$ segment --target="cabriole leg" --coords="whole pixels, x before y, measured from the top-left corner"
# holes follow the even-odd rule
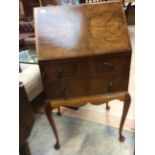
[[[119,139],[122,143],[125,139],[125,138],[122,134],[122,132],[125,120],[130,106],[131,100],[130,94],[128,93],[126,93],[125,96],[123,110],[120,124],[119,133]]]
[[[57,115],[60,116],[62,115],[60,108],[60,107],[59,105]]]
[[[45,112],[51,127],[52,127],[56,140],[56,144],[54,145],[55,149],[60,149],[59,140],[58,134],[57,131],[55,124],[55,123],[51,114],[52,108],[51,102],[50,101],[46,101],[45,108]]]
[[[110,110],[110,107],[108,101],[106,104],[106,110]]]

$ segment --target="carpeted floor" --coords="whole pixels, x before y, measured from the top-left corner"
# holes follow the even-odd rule
[[[45,114],[37,113],[35,114],[36,120],[32,130],[30,137],[29,136],[28,142],[31,152],[32,155],[133,155],[134,145],[134,133],[132,132],[124,131],[124,136],[125,134],[126,139],[124,143],[120,143],[118,140],[118,129],[110,127],[100,124],[79,119],[66,116],[58,116],[54,115],[54,117],[57,127],[59,133],[61,148],[60,150],[56,151],[53,147],[55,140],[51,127],[50,127],[46,117]]]

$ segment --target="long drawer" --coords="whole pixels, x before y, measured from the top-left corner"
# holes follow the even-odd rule
[[[114,76],[112,75],[128,74],[130,66],[130,56],[128,55],[121,55],[123,56],[117,55],[119,56],[108,56],[93,58],[73,59],[66,61],[67,60],[55,61],[46,61],[45,63],[41,63],[40,65],[42,78],[45,79],[49,79],[56,80],[60,79],[78,78],[98,76],[103,75],[103,76],[108,74],[109,75]]]
[[[52,80],[48,79],[44,80],[45,91],[47,96],[47,98],[51,99],[54,98],[63,98],[76,97],[88,95],[92,95],[99,94],[117,92],[126,91],[128,88],[128,77],[123,75],[121,78],[117,76],[115,77],[106,77],[101,76],[97,77],[83,78],[68,80]]]

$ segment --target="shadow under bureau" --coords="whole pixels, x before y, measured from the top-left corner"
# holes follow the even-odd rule
[[[88,4],[80,5],[58,6],[42,7],[34,9],[35,24],[36,46],[40,69],[43,82],[46,94],[46,98],[45,111],[50,124],[54,132],[56,139],[55,149],[59,149],[60,148],[58,135],[54,121],[51,115],[51,111],[57,107],[60,113],[60,106],[81,107],[89,102],[96,105],[106,103],[106,108],[109,109],[108,101],[115,99],[123,101],[124,105],[119,131],[119,137],[120,141],[124,141],[124,138],[122,134],[122,130],[129,107],[131,98],[128,92],[128,88],[131,56],[132,52],[128,32],[125,16],[123,11],[123,7],[120,2],[109,2],[107,3]]]

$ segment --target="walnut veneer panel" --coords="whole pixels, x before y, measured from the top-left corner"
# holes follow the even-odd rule
[[[125,18],[124,13],[122,6],[120,2],[114,2],[106,3],[102,3],[94,4],[93,5],[89,4],[79,5],[57,6],[43,7],[39,8],[35,8],[34,14],[35,18],[35,26],[36,46],[38,58],[40,60],[68,58],[97,55],[109,53],[127,52],[131,52],[131,47]]]
[[[45,79],[44,82],[45,90],[47,99],[65,98],[66,99],[72,97],[77,97],[94,95],[108,93],[113,93],[126,91],[128,87],[128,77],[124,75],[120,78],[117,76],[112,77],[106,76],[83,78],[81,79],[79,78],[67,80],[57,80],[51,81],[53,80]]]
[[[130,54],[109,54],[111,55],[106,55],[98,57],[88,57],[76,59],[61,60],[53,61],[52,60],[44,61],[40,63],[41,73],[45,89],[46,95],[48,99],[59,98],[65,98],[82,96],[89,95],[118,92],[127,91],[128,87],[129,76],[130,62],[130,58],[131,58]]]
[[[122,76],[122,74],[129,73],[130,63],[130,55],[128,54],[119,55],[121,54],[115,54],[113,55],[106,55],[98,57],[87,57],[78,59],[74,59],[54,61],[45,61],[40,63],[41,72],[43,79],[49,79],[53,80],[58,79],[56,80],[68,79],[77,78],[90,77],[94,77],[104,75],[112,76],[117,75]]]

